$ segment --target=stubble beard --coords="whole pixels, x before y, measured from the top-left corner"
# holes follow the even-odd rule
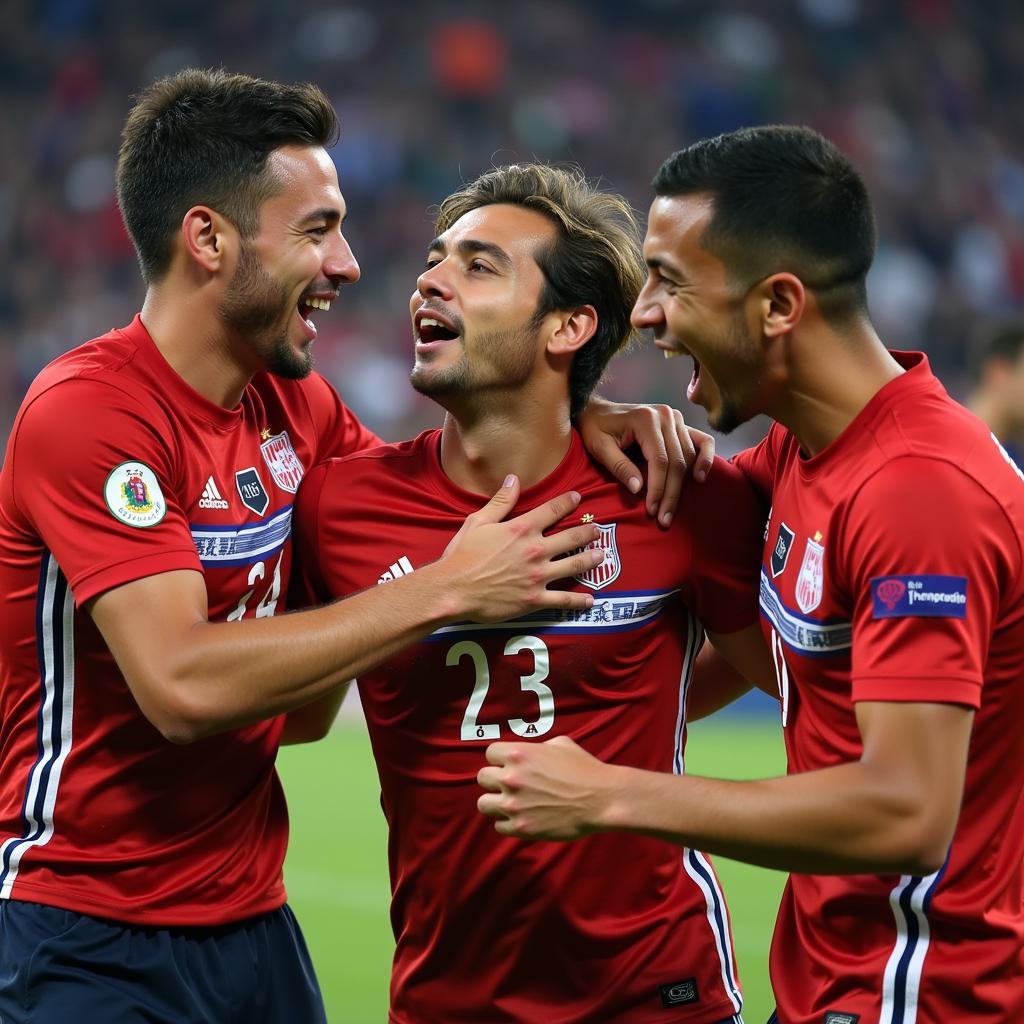
[[[288,341],[287,328],[292,306],[288,289],[267,272],[252,246],[243,243],[237,267],[219,309],[220,317],[238,333],[244,336],[259,356],[266,370],[274,376],[294,380],[304,379],[312,371],[314,359],[310,345],[298,352]]]
[[[473,340],[473,346],[477,353],[478,365],[473,365],[465,349],[461,352],[459,360],[453,365],[435,369],[428,364],[416,363],[410,375],[410,381],[415,390],[447,406],[447,400],[459,398],[472,398],[494,393],[515,391],[531,377],[536,359],[536,347],[537,327],[532,319],[526,325],[484,333]],[[480,353],[486,353],[487,361],[484,366],[480,366]]]

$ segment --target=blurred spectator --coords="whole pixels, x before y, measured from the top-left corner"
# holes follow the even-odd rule
[[[986,422],[1019,467],[1024,467],[1024,317],[986,324],[976,335],[971,368],[971,387],[967,403],[973,412]]]
[[[877,205],[881,248],[868,288],[876,322],[892,347],[923,347],[954,392],[962,392],[972,322],[1024,307],[1024,20],[1018,0],[641,0],[625,6],[613,0],[526,0],[520,5],[406,4],[393,0],[224,1],[154,0],[141,7],[105,0],[5,0],[0,58],[0,247],[7,272],[0,280],[0,445],[28,379],[55,353],[129,320],[140,301],[133,256],[115,212],[113,173],[119,129],[133,93],[153,78],[191,63],[321,84],[341,111],[342,137],[335,154],[350,210],[348,232],[363,268],[362,282],[344,293],[317,340],[320,364],[371,426],[388,438],[403,437],[437,420],[433,404],[394,389],[412,359],[405,308],[430,234],[429,206],[492,164],[532,158],[579,162],[588,173],[647,210],[650,178],[665,154],[700,136],[755,122],[806,122],[835,140],[861,167]],[[684,402],[685,371],[668,373],[647,345],[613,364],[608,394]],[[722,441],[726,453],[758,437],[756,426]],[[695,424],[704,423],[700,410],[685,409]]]

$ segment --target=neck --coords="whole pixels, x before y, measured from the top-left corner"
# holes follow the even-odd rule
[[[524,489],[535,485],[552,473],[565,456],[571,443],[571,428],[568,400],[564,395],[561,401],[532,401],[517,393],[504,407],[475,412],[465,408],[449,407],[442,430],[441,445],[441,467],[451,481],[464,490],[488,496],[497,491],[508,474],[517,474]],[[493,395],[488,395],[493,405]]]
[[[886,384],[905,371],[888,352],[867,321],[841,336],[824,326],[791,336],[786,350],[783,394],[774,408],[765,411],[794,434],[806,455],[813,456],[835,441]]]
[[[142,321],[157,347],[170,366],[194,390],[209,401],[226,409],[236,408],[257,367],[244,362],[245,347],[231,339],[216,313],[212,311],[202,295],[180,296],[160,286],[153,286],[148,290],[141,314]]]
[[[1006,438],[1011,436],[1015,433],[1019,426],[1011,416],[1007,414],[1001,403],[993,399],[991,395],[976,392],[970,396],[967,404],[969,409],[988,425],[989,429],[999,438]]]

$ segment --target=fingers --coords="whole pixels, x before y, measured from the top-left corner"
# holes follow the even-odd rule
[[[485,523],[490,522],[495,523],[504,519],[517,502],[521,489],[520,481],[513,473],[506,477],[502,486],[492,497],[487,504],[466,519]],[[577,503],[580,498],[577,494]]]
[[[697,454],[694,464],[693,477],[700,482],[705,481],[712,468],[715,452],[715,441],[713,436],[702,431],[686,427],[682,420],[681,414],[676,413],[679,417],[679,424],[688,437],[692,445],[696,446]]]
[[[517,518],[524,526],[541,531],[558,522],[574,511],[579,504],[582,496],[576,491],[570,491],[546,502],[534,509],[521,515]]]
[[[587,524],[563,530],[543,538],[542,545],[544,555],[550,559],[574,552],[586,547],[600,535],[600,529],[593,525]]]
[[[683,422],[681,413],[670,407],[662,405],[657,407],[661,427],[665,444],[667,462],[662,494],[657,507],[659,523],[666,528],[670,524],[676,509],[688,466],[694,464],[696,454],[685,430],[679,430]],[[648,493],[648,507],[652,504]],[[685,437],[686,441],[685,446],[681,439]]]
[[[592,438],[590,453],[594,459],[602,465],[622,484],[633,494],[638,493],[642,486],[642,471],[624,453],[620,448],[616,438],[607,434],[601,434]]]

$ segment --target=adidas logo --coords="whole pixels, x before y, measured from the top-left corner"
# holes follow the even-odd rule
[[[198,503],[199,508],[210,509],[218,509],[225,510],[229,508],[229,503],[223,498],[218,489],[212,475],[208,479],[204,488],[203,493]]]
[[[407,556],[402,556],[394,563],[389,566],[387,571],[382,574],[378,580],[378,585],[396,579],[413,572],[414,569]]]

